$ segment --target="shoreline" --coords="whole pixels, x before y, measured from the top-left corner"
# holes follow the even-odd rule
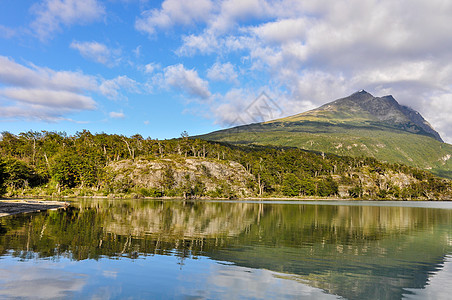
[[[323,202],[338,202],[342,201],[351,203],[356,202],[411,202],[451,202],[452,200],[423,200],[419,199],[405,200],[398,200],[390,199],[382,200],[380,199],[376,200],[362,199],[329,197],[321,198],[297,198],[275,197],[261,198],[255,197],[231,199],[225,198],[215,198],[203,197],[186,199],[179,197],[163,197],[155,198],[151,197],[135,198],[124,198],[100,196],[86,196],[82,197],[66,197],[58,198],[64,201],[49,200],[54,198],[39,199],[33,198],[0,198],[0,218],[12,215],[46,211],[49,210],[55,210],[63,208],[67,208],[72,200],[81,199],[94,199],[117,200],[164,200],[187,201],[212,201],[255,202],[288,201],[303,201],[310,202],[314,201]]]
[[[49,210],[54,210],[68,207],[70,203],[58,201],[51,201],[40,199],[30,200],[32,199],[0,199],[0,218],[3,217],[18,214],[26,213],[39,212]]]
[[[185,198],[178,196],[148,197],[135,197],[132,195],[117,195],[103,196],[99,195],[81,196],[50,196],[40,195],[39,201],[55,202],[64,203],[73,199],[96,199],[119,200],[127,199],[142,200],[176,200],[191,201],[202,200],[200,201],[217,200],[242,201],[347,201],[351,202],[360,201],[367,201],[369,202],[378,201],[414,202],[425,201],[431,202],[442,201],[452,201],[452,199],[399,199],[401,198],[393,199],[389,198],[385,199],[375,199],[340,197],[259,197],[225,198],[197,197]],[[13,201],[17,201],[21,200],[28,201],[32,199],[36,199],[36,197],[30,196],[31,197],[23,196],[19,198],[0,198],[0,201],[6,200]]]

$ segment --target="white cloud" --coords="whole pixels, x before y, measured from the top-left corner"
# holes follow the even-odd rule
[[[165,0],[162,4],[162,8],[149,10],[142,13],[141,17],[136,20],[135,27],[137,30],[145,32],[149,34],[155,34],[157,29],[167,29],[174,25],[189,25],[198,22],[206,21],[206,17],[208,17],[213,7],[211,0],[182,1],[178,0]]]
[[[117,100],[120,99],[125,99],[125,97],[119,92],[123,89],[127,91],[135,93],[139,93],[139,84],[134,80],[126,76],[119,76],[115,78],[110,80],[104,80],[99,88],[101,93],[108,98]]]
[[[36,16],[36,18],[31,25],[32,29],[41,40],[45,40],[51,37],[56,32],[60,31],[62,25],[69,26],[76,24],[87,24],[99,20],[105,13],[105,8],[96,0],[44,0],[32,7],[32,11]]]
[[[240,67],[251,74],[266,73],[273,80],[269,85],[276,86],[283,98],[282,105],[286,115],[300,113],[300,109],[320,105],[364,88],[377,95],[392,93],[397,100],[418,110],[427,117],[434,116],[431,122],[443,136],[452,136],[452,128],[449,124],[450,115],[443,114],[437,103],[444,105],[452,92],[452,33],[448,30],[452,11],[452,2],[415,0],[389,1],[363,0],[320,1],[314,0],[298,1],[292,0],[270,1],[259,0],[239,1],[231,0],[216,3],[217,9],[213,9],[206,27],[199,31],[183,37],[177,54],[192,56],[197,54],[222,56],[235,55],[248,65]]]
[[[145,73],[150,74],[154,73],[154,71],[159,69],[162,67],[159,64],[155,63],[148,63],[150,64],[146,64],[143,69]]]
[[[16,101],[30,104],[45,107],[53,107],[58,106],[62,110],[93,110],[96,106],[94,100],[90,97],[67,91],[42,90],[38,89],[10,88],[0,89],[0,95]]]
[[[60,71],[56,71],[46,68],[42,68],[34,66],[28,67],[17,63],[4,56],[0,56],[0,83],[16,86],[25,87],[42,88],[62,90],[77,92],[85,90],[95,90],[97,87],[97,80],[95,77],[86,75],[80,72]]]
[[[176,89],[177,90],[187,93],[188,95],[198,97],[202,99],[210,98],[211,94],[208,88],[208,82],[200,78],[196,70],[188,70],[181,64],[176,65],[169,66],[164,69],[164,81],[167,85]]]
[[[210,111],[208,115],[215,119],[215,123],[228,127],[245,124],[267,121],[282,117],[284,114],[283,105],[285,100],[284,96],[275,97],[278,96],[272,92],[257,92],[254,90],[239,88],[233,88],[223,95],[217,94],[214,95],[210,104]]]
[[[452,128],[452,92],[448,93],[439,93],[436,95],[432,95],[428,100],[423,102],[424,110],[424,116],[429,122],[438,132],[442,133],[442,139],[452,144],[452,133],[450,129]]]
[[[140,45],[138,46],[132,51],[135,55],[138,59],[141,55],[142,47],[141,45]]]
[[[221,52],[222,43],[218,37],[209,31],[204,31],[202,34],[198,35],[193,34],[182,37],[183,45],[175,52],[179,55],[185,55],[190,56],[196,54],[198,51],[202,54],[211,54],[217,52]]]
[[[105,65],[112,66],[116,64],[120,61],[120,50],[111,50],[105,45],[101,43],[95,41],[87,42],[74,41],[70,44],[70,48],[78,50],[81,55],[86,58],[91,60]]]
[[[185,31],[176,53],[181,56],[209,55],[212,61],[240,62],[240,79],[245,78],[241,91],[254,95],[264,87],[276,94],[286,116],[349,94],[363,88],[376,95],[393,94],[397,100],[418,110],[445,136],[452,137],[448,104],[452,90],[452,33],[448,30],[452,11],[452,2],[440,0],[402,0],[398,1],[352,0],[325,1],[321,0],[277,0],[204,0],[194,1],[164,0],[158,8],[145,11],[136,19],[135,28],[150,35],[177,27],[177,33]],[[196,70],[185,69],[184,65],[178,64],[163,69],[155,62],[137,68],[144,73],[151,74],[148,85],[142,85],[125,76],[108,79],[86,75],[80,72],[56,71],[29,65],[20,65],[0,55],[0,81],[9,88],[38,90],[65,91],[88,97],[87,92],[100,93],[112,99],[122,99],[124,91],[147,91],[160,84],[206,100],[215,109],[223,105],[225,111],[235,113],[241,104],[230,99],[237,89],[221,95],[212,95],[207,81],[201,78]],[[100,20],[105,14],[105,9],[99,0],[41,0],[33,9],[35,19],[31,27],[43,41],[65,27]],[[109,65],[115,64],[119,55],[102,43],[75,41],[70,45],[86,58]],[[208,80],[238,82],[238,65],[216,63],[206,71]],[[16,32],[0,25],[4,37],[12,37]],[[142,59],[141,47],[137,47],[131,55]],[[216,114],[217,120],[223,120],[220,114]]]
[[[222,64],[218,62],[215,63],[215,64],[211,66],[212,67],[207,70],[207,77],[212,80],[219,81],[226,81],[230,82],[237,83],[237,79],[238,75],[235,71],[234,66],[229,62]]]
[[[86,110],[92,110],[96,108],[96,102],[89,96],[84,93],[87,91],[96,91],[98,83],[95,77],[85,75],[79,72],[57,71],[33,66],[30,68],[19,64],[4,56],[0,56],[0,84],[4,85],[0,90],[0,101],[6,102],[6,105],[1,105],[0,115],[4,117],[13,118],[20,118],[25,117],[53,121],[68,113]]]
[[[262,40],[266,42],[280,44],[288,43],[288,42],[304,40],[307,30],[307,20],[302,18],[297,19],[284,19],[273,22],[268,22],[258,26],[249,28],[255,34]]]
[[[208,24],[211,30],[221,34],[226,32],[237,25],[241,21],[246,21],[250,19],[258,19],[267,18],[268,15],[272,15],[275,8],[271,1],[259,0],[227,0],[223,1],[199,0],[193,1],[165,0],[162,4],[160,9],[152,9],[143,12],[140,18],[136,20],[135,27],[137,30],[145,32],[149,34],[154,34],[160,29],[168,29],[176,25]]]
[[[110,112],[109,114],[110,118],[118,119],[122,119],[126,117],[125,116],[123,112]]]
[[[223,96],[217,95],[215,104],[211,106],[212,108],[212,112],[215,117],[216,123],[228,127],[236,125],[240,125],[245,124],[252,121],[246,115],[245,108],[246,110],[247,105],[253,101],[254,97],[253,92],[242,89],[233,88],[229,91]]]
[[[113,79],[109,80],[87,75],[80,72],[62,71],[57,71],[32,65],[30,67],[19,64],[4,56],[0,56],[0,116],[13,119],[35,119],[47,121],[56,121],[64,119],[67,114],[88,110],[93,110],[97,108],[97,104],[89,94],[89,92],[102,94],[113,99],[124,99],[123,92],[140,93],[140,84],[126,76],[119,76]]]
[[[221,1],[220,10],[219,14],[214,18],[211,24],[212,30],[218,33],[222,33],[226,32],[231,29],[240,21],[244,21],[252,19],[257,19],[264,18],[268,15],[270,10],[270,6],[268,2],[263,0],[227,0],[225,1]]]

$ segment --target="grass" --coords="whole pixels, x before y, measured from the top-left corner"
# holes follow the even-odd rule
[[[270,122],[259,124],[247,125],[215,132],[198,137],[208,140],[226,142],[237,144],[251,144],[298,147],[304,149],[349,156],[365,156],[374,157],[379,160],[392,163],[400,163],[428,170],[439,176],[452,179],[452,158],[446,161],[442,159],[448,155],[452,155],[452,145],[440,142],[429,136],[419,134],[415,134],[400,130],[394,126],[373,121],[365,121],[361,118],[349,119],[345,122],[337,122],[333,121],[321,122],[317,117],[313,118],[309,116],[303,120],[299,117],[292,117],[293,123],[291,117],[284,119],[279,122]]]

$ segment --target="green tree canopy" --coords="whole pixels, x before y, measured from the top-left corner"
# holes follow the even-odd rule
[[[5,164],[2,158],[0,158],[0,196],[2,196],[5,192],[6,191],[4,183],[6,178],[7,174],[5,171]]]

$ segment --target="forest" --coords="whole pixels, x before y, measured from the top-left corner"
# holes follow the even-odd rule
[[[0,149],[0,194],[10,197],[37,196],[50,196],[55,197],[74,196],[143,197],[179,197],[242,198],[246,195],[234,191],[233,182],[224,176],[215,178],[215,188],[206,188],[206,176],[214,177],[208,172],[195,176],[187,171],[183,183],[177,181],[173,170],[169,169],[158,176],[164,177],[151,187],[124,178],[119,182],[115,169],[110,167],[118,162],[128,161],[133,169],[133,163],[145,161],[162,162],[184,161],[189,158],[219,164],[237,161],[250,176],[246,181],[247,197],[336,197],[360,199],[378,199],[431,200],[450,199],[452,187],[450,180],[437,177],[426,171],[399,164],[388,164],[366,157],[355,158],[286,147],[269,147],[253,145],[239,146],[190,138],[186,132],[182,133],[180,138],[167,140],[144,138],[138,134],[128,137],[122,135],[101,133],[92,134],[86,129],[71,136],[64,132],[30,131],[16,135],[8,132],[1,132]]]

